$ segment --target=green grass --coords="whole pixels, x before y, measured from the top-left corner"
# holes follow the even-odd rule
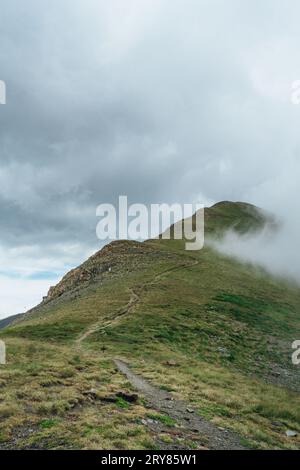
[[[57,420],[53,419],[45,419],[41,421],[40,420],[39,426],[43,429],[48,429],[54,427],[58,422]]]
[[[125,400],[121,397],[117,397],[116,401],[116,405],[120,408],[122,409],[126,409],[130,408],[130,404]]]
[[[176,421],[172,418],[167,415],[160,414],[156,413],[148,413],[147,416],[150,420],[151,419],[155,421],[158,421],[169,427],[173,427],[176,425]]]
[[[9,328],[5,330],[5,336],[12,336],[16,337],[40,340],[55,341],[63,342],[75,339],[82,329],[83,329],[82,324],[74,322],[72,323],[67,322],[65,323],[59,322],[61,323],[49,323],[39,324],[24,326],[20,326],[13,328]]]
[[[78,290],[78,278],[68,277],[67,286],[76,286],[75,291],[67,292],[51,303],[41,306],[23,321],[1,332],[8,345],[8,366],[0,370],[0,386],[7,401],[0,403],[0,436],[11,436],[18,426],[37,424],[40,434],[21,440],[20,449],[28,443],[49,448],[75,446],[82,448],[157,448],[155,440],[144,427],[137,427],[137,423],[149,413],[142,400],[133,406],[120,398],[114,403],[90,402],[82,392],[95,387],[104,397],[120,390],[130,390],[128,383],[114,371],[112,358],[123,356],[137,370],[161,389],[171,391],[175,397],[189,401],[198,414],[220,426],[234,430],[253,448],[300,448],[300,438],[286,439],[285,429],[300,430],[299,399],[300,371],[291,364],[291,341],[300,338],[300,288],[269,276],[261,270],[216,253],[207,246],[199,252],[186,252],[182,240],[154,240],[141,244],[120,244],[115,252],[94,257],[85,264],[85,268],[97,273],[94,282],[87,282]],[[240,232],[259,229],[263,219],[248,206],[221,204],[207,212],[207,233],[218,237],[226,228],[234,226]],[[133,310],[114,321],[117,312],[129,302],[132,287],[139,292],[140,300]],[[90,335],[79,350],[74,341],[86,330],[94,324],[107,327]],[[174,426],[169,417],[153,411],[153,416],[167,426]],[[111,275],[107,270],[102,274],[97,268],[105,263],[113,267]],[[167,365],[169,360],[175,360],[176,366]],[[279,421],[281,428],[274,427],[274,421]],[[278,376],[273,374],[274,369],[280,371]]]

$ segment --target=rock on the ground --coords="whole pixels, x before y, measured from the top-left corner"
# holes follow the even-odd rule
[[[289,437],[296,437],[298,433],[295,431],[291,430],[287,430],[286,432],[286,436]]]

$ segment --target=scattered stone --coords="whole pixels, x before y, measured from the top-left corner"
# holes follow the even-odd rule
[[[295,431],[291,430],[287,430],[286,432],[286,436],[289,437],[296,437],[298,433]]]
[[[107,396],[101,397],[101,400],[107,403],[116,403],[117,399],[115,395],[110,395],[112,396]]]
[[[283,423],[278,421],[274,421],[273,423],[272,421],[272,425],[276,427],[282,427]]]
[[[194,410],[188,407],[187,406],[186,411],[189,413],[194,413]]]
[[[98,399],[99,397],[98,395],[98,391],[97,390],[92,388],[93,389],[91,389],[87,391],[83,391],[82,394],[87,396],[89,398],[94,399]]]
[[[134,393],[128,393],[121,391],[122,392],[118,392],[116,396],[123,399],[124,400],[130,403],[136,403],[138,400],[138,395]]]
[[[169,366],[177,366],[177,362],[174,360],[173,359],[166,361],[166,362],[165,364]]]
[[[272,370],[271,375],[275,377],[279,377],[281,374],[281,373],[277,371],[273,371]]]
[[[230,352],[227,348],[223,347],[218,347],[218,349],[217,349],[220,353],[222,357],[227,358],[231,357],[231,353]]]
[[[101,396],[101,400],[108,403],[116,403],[120,398],[129,403],[136,403],[138,400],[138,395],[134,393],[128,393],[121,391],[113,395],[105,396]],[[83,392],[83,394],[97,398],[100,398],[96,391],[95,390],[95,395],[92,395],[93,390],[88,391],[90,392]]]
[[[146,426],[153,425],[158,425],[159,423],[159,422],[153,419],[147,418],[148,419],[143,419],[142,418],[141,423]]]

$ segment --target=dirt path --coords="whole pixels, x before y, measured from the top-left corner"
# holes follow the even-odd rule
[[[200,260],[194,260],[191,264],[191,262],[182,264],[179,266],[174,266],[156,275],[151,282],[145,284],[141,286],[137,286],[136,288],[130,288],[130,297],[129,301],[126,305],[122,307],[115,313],[113,317],[107,318],[103,318],[98,322],[94,324],[81,335],[76,341],[76,345],[80,346],[83,341],[96,332],[103,331],[107,328],[118,322],[120,318],[132,312],[141,299],[139,294],[148,287],[154,285],[163,277],[171,272],[182,269],[185,269],[199,264]]]
[[[136,291],[131,288],[130,291],[130,298],[128,303],[123,307],[116,312],[114,316],[107,319],[104,318],[99,322],[93,325],[88,329],[76,340],[76,344],[79,345],[92,334],[99,331],[104,330],[108,327],[117,322],[119,318],[131,312],[140,299],[140,298]]]
[[[132,372],[126,363],[119,359],[115,359],[115,363],[120,372],[126,376],[133,386],[136,389],[142,393],[151,407],[175,420],[179,427],[172,431],[168,429],[169,433],[183,437],[186,440],[196,438],[198,442],[201,442],[202,447],[210,449],[236,450],[245,448],[241,445],[237,435],[224,429],[221,429],[197,415],[186,402],[179,400],[175,400],[171,394],[156,387],[150,384],[142,377]],[[116,312],[114,316],[106,319],[105,318],[93,325],[80,336],[76,342],[77,346],[81,348],[81,343],[94,333],[99,331],[103,331],[108,327],[118,322],[120,318],[134,311],[141,299],[141,293],[150,286],[154,285],[166,275],[176,270],[185,269],[198,265],[201,261],[193,259],[193,262],[184,263],[179,266],[175,266],[158,274],[148,283],[130,289],[130,298],[127,304]],[[165,426],[161,423],[154,420],[147,420],[146,423],[154,434],[158,435],[164,431]],[[158,440],[160,448],[173,449],[185,448],[185,446],[166,444]]]
[[[142,393],[151,407],[175,420],[182,430],[188,437],[198,435],[204,446],[209,449],[218,450],[241,450],[245,448],[240,443],[239,437],[234,433],[218,427],[196,414],[189,404],[183,401],[174,399],[171,393],[162,390],[152,385],[142,377],[134,373],[122,359],[115,359],[114,362],[121,373],[125,375],[134,388]],[[152,420],[147,424],[154,433],[160,433],[160,424]],[[170,449],[170,445],[166,448]]]

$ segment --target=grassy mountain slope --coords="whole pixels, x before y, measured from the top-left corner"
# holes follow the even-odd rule
[[[4,328],[5,328],[16,320],[20,318],[23,315],[21,314],[17,314],[9,317],[3,318],[5,319],[0,320],[0,330]]]
[[[158,435],[142,423],[151,413],[141,398],[137,404],[129,404],[115,396],[121,390],[130,391],[131,387],[115,369],[112,358],[122,357],[145,377],[162,389],[171,390],[175,397],[189,401],[197,412],[220,427],[236,431],[247,446],[263,448],[300,448],[299,368],[291,364],[291,342],[300,338],[300,289],[271,277],[262,270],[220,255],[207,246],[199,252],[184,251],[184,241],[159,239],[141,243],[125,241],[113,242],[70,273],[55,287],[51,289],[46,299],[12,326],[2,331],[0,336],[7,342],[8,365],[0,369],[0,386],[4,392],[0,404],[0,438],[5,446],[48,448],[153,448],[179,445],[195,449],[205,444],[205,436],[182,437],[173,422]],[[275,224],[270,217],[249,204],[224,202],[205,210],[206,232],[207,236],[219,236],[229,227],[242,233],[262,228],[265,223]],[[296,430],[299,435],[292,438],[285,436],[286,429]]]

